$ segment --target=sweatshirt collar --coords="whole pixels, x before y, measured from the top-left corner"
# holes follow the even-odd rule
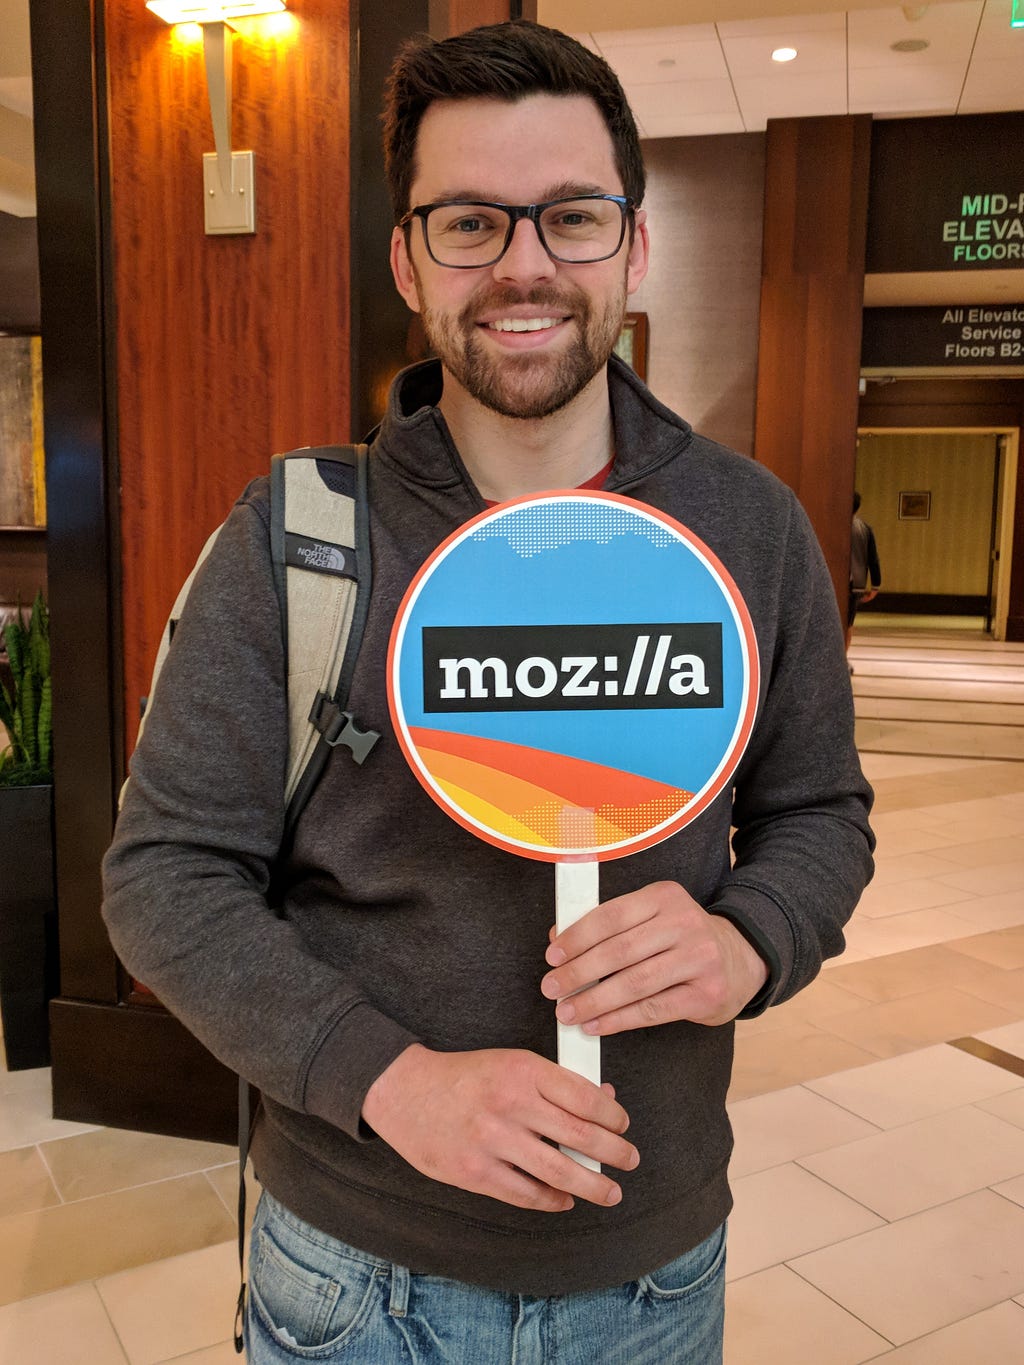
[[[441,362],[431,358],[399,372],[391,385],[387,410],[374,442],[374,454],[400,465],[408,479],[425,486],[440,488],[471,482],[438,405],[442,388]],[[690,425],[656,400],[632,369],[612,355],[607,368],[614,429],[616,458],[605,488],[623,492],[690,447],[693,434]]]

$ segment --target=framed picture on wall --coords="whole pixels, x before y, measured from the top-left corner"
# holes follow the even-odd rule
[[[926,521],[930,519],[931,491],[901,491],[898,495],[898,516],[900,520],[909,520]]]
[[[647,313],[627,313],[621,332],[614,348],[615,354],[632,367],[640,378],[645,381],[647,376],[647,355],[649,328]]]
[[[38,336],[0,335],[0,528],[42,528],[46,523],[43,448],[41,344]]]

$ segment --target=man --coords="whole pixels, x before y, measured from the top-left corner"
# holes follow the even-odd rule
[[[106,917],[121,957],[225,1061],[262,1090],[253,1161],[265,1189],[254,1223],[246,1346],[256,1364],[310,1357],[386,1365],[401,1362],[711,1365],[721,1358],[731,1020],[791,996],[843,945],[841,929],[870,875],[869,795],[852,746],[852,713],[835,599],[812,533],[792,494],[760,467],[697,436],[609,354],[649,258],[643,170],[634,120],[607,65],[561,33],[514,22],[403,50],[388,82],[385,141],[396,219],[390,253],[395,281],[439,356],[399,375],[370,455],[373,598],[349,702],[385,738],[364,768],[336,757],[321,780],[278,872],[285,918],[275,920],[264,899],[280,839],[285,725],[280,627],[269,565],[265,482],[243,494],[193,592],[133,766],[133,781],[106,866]],[[753,734],[730,791],[671,840],[602,868],[603,903],[562,934],[552,933],[552,870],[492,848],[446,817],[416,784],[389,729],[384,683],[388,636],[403,593],[428,554],[489,501],[580,485],[605,486],[680,518],[726,563],[752,614],[764,677]],[[605,1084],[598,1087],[554,1063],[556,1015],[602,1037]],[[601,1163],[593,1170],[562,1153],[561,1143]]]
[[[855,490],[853,497],[853,512],[851,532],[851,553],[850,584],[845,643],[848,652],[852,639],[852,633],[857,613],[861,605],[875,599],[881,586],[881,570],[875,537],[872,527],[858,516],[861,503],[861,494]]]

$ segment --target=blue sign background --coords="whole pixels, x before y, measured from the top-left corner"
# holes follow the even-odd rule
[[[624,499],[577,493],[549,495],[494,509],[438,555],[420,581],[399,625],[396,681],[405,723],[530,746],[614,767],[699,793],[715,775],[734,744],[746,709],[750,677],[744,634],[727,588],[696,548],[654,510]],[[493,625],[623,624],[655,622],[722,622],[724,703],[721,709],[612,710],[445,714],[424,711],[420,630],[426,626]]]

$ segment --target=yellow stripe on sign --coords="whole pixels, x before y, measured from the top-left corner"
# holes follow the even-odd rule
[[[438,780],[437,784],[450,802],[486,828],[507,837],[534,845],[542,842],[552,847],[551,841],[540,839],[537,833],[507,813],[453,783]]]

